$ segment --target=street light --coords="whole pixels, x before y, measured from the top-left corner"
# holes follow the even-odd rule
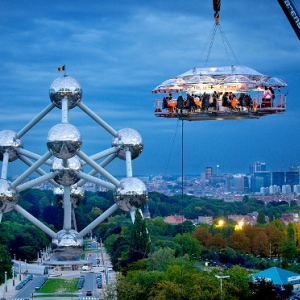
[[[220,299],[222,300],[222,279],[226,279],[231,277],[229,276],[221,276],[215,275],[216,278],[220,279]]]
[[[224,223],[224,221],[222,220],[219,221],[219,226],[222,226]]]

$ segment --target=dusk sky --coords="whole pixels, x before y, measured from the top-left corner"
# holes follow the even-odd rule
[[[152,90],[166,79],[172,78],[195,67],[204,67],[206,56],[199,60],[202,49],[214,24],[212,1],[124,1],[118,0],[106,1],[30,1],[2,1],[0,16],[1,54],[0,69],[0,92],[2,99],[0,118],[0,130],[10,129],[17,132],[50,103],[48,91],[52,82],[63,74],[56,69],[65,64],[68,75],[78,80],[83,90],[83,102],[116,130],[128,127],[137,130],[143,137],[144,151],[133,163],[133,175],[165,174],[178,119],[156,118],[153,113],[153,101],[162,95],[152,95]],[[200,174],[206,167],[220,165],[221,173],[234,172],[249,172],[249,164],[258,160],[266,163],[268,171],[279,171],[283,165],[286,172],[290,163],[300,165],[300,118],[299,95],[300,43],[277,1],[224,0],[221,4],[220,23],[240,64],[252,68],[261,73],[283,79],[289,88],[281,90],[287,95],[287,111],[282,115],[276,115],[253,120],[184,122],[184,174]],[[76,107],[70,111],[70,123],[78,127],[83,137],[83,150],[88,156],[111,147],[112,136]],[[56,108],[23,137],[24,148],[42,155],[47,151],[46,142],[47,135],[52,126],[61,122],[61,111]],[[167,174],[181,174],[181,126],[180,122]],[[212,67],[229,65],[221,39],[218,33],[207,66]],[[114,175],[124,175],[126,171],[125,162],[117,159],[106,168]],[[22,172],[28,167],[17,161],[9,164],[9,177]],[[230,64],[236,64],[232,58]]]

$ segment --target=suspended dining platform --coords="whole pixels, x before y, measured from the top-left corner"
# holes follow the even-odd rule
[[[192,121],[211,120],[248,119],[257,119],[263,116],[274,114],[283,114],[286,110],[286,95],[280,94],[280,88],[287,87],[287,85],[283,80],[265,75],[245,66],[225,66],[227,67],[207,68],[195,68],[187,72],[172,79],[167,80],[153,90],[152,93],[157,94],[164,94],[164,99],[154,100],[154,113],[156,117],[173,118]],[[178,99],[182,95],[183,105]],[[225,94],[227,99],[224,99]]]

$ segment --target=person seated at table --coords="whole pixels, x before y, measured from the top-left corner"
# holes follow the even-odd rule
[[[191,110],[192,106],[193,99],[192,99],[191,95],[188,94],[187,97],[186,108],[189,110]]]
[[[202,111],[208,110],[207,109],[209,106],[209,98],[210,96],[204,92],[202,100]]]
[[[216,110],[217,106],[217,101],[218,95],[216,91],[215,90],[213,94],[210,98],[210,102],[209,107],[215,108]]]
[[[162,109],[166,109],[168,106],[168,102],[166,96],[165,98],[164,96],[163,101]]]
[[[172,93],[169,93],[169,101],[173,101]]]
[[[177,103],[178,113],[181,113],[184,106],[183,105],[183,101],[184,101],[182,96],[180,95],[177,99]]]
[[[228,92],[225,92],[222,98],[222,106],[224,107],[228,107],[229,105]]]
[[[185,97],[183,100],[183,108],[186,108],[187,100]]]
[[[195,96],[193,93],[190,100],[191,100],[191,111],[193,111],[194,112],[196,108],[195,100]]]
[[[245,99],[246,107],[248,108],[248,112],[252,107],[253,109],[253,104],[251,96],[247,94],[245,97]]]
[[[272,92],[270,91],[268,87],[265,87],[264,95],[263,100],[262,107],[271,107]]]

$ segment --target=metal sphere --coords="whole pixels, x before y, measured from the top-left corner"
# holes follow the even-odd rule
[[[133,207],[138,208],[140,208],[144,206],[148,200],[148,194],[147,189],[145,185],[140,179],[132,177],[128,177],[130,178],[125,178],[120,181],[121,185],[114,191],[114,197],[115,201],[118,205],[123,211],[131,211]]]
[[[141,136],[136,130],[128,128],[125,128],[118,131],[118,135],[112,139],[112,147],[116,147],[120,149],[118,151],[117,153],[118,157],[123,160],[126,160],[126,152],[128,149],[131,153],[131,158],[132,160],[136,158],[142,153],[143,149],[143,141]]]
[[[13,131],[9,130],[2,130],[4,131],[0,131],[0,160],[3,161],[3,154],[6,152],[10,153],[9,154],[9,162],[16,161],[14,160],[18,159],[18,155],[17,151],[19,148],[23,148],[23,144],[21,139],[17,138],[17,133]]]
[[[77,239],[77,231],[70,229],[72,230],[62,230],[57,233],[57,237],[56,239],[52,239],[52,247],[54,254],[58,259],[63,260],[71,260],[80,259],[84,249],[84,244],[83,239]]]
[[[81,149],[82,144],[82,140],[81,135],[78,129],[74,126],[70,124],[65,123],[61,123],[56,125],[51,128],[48,134],[47,141],[47,147],[50,152],[56,157],[62,159],[68,159],[76,155],[77,151]]]
[[[0,212],[2,213],[6,213],[12,210],[13,210],[14,206],[18,201],[18,194],[14,188],[12,187],[11,186],[11,182],[7,180],[3,179],[0,179]]]
[[[54,179],[58,184],[65,185],[72,185],[78,182],[79,178],[77,177],[77,173],[83,170],[80,160],[76,157],[71,157],[73,158],[68,159],[68,166],[66,167],[63,166],[63,161],[62,159],[54,158],[51,167],[51,172],[58,172],[54,178]]]
[[[75,208],[80,204],[84,197],[84,191],[82,187],[78,187],[75,185],[74,184],[71,188],[71,191],[70,196],[71,202],[74,208]]]
[[[70,109],[74,108],[77,104],[77,103],[81,101],[82,95],[82,90],[80,85],[77,80],[71,77],[67,76],[63,76],[54,80],[50,87],[49,94],[51,102],[55,104],[55,106],[61,109],[62,107],[62,99],[67,96],[69,108]]]
[[[77,187],[77,185],[76,184],[71,186],[70,200],[72,204],[73,207],[75,208],[80,204],[84,197],[84,191],[82,187]],[[64,188],[62,187],[56,187],[53,191],[53,193],[58,204],[64,207]]]

